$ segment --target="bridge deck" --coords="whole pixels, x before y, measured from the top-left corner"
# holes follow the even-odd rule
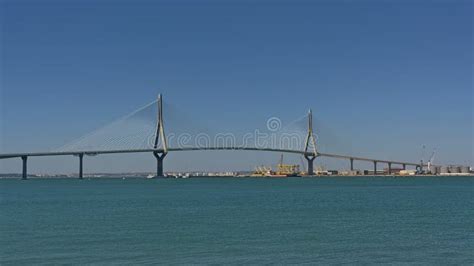
[[[21,157],[56,156],[77,155],[81,154],[88,155],[111,154],[134,153],[159,152],[163,152],[163,149],[127,149],[123,150],[97,150],[79,151],[57,152],[41,152],[19,153],[10,153],[0,154],[0,159],[16,158]],[[187,151],[220,150],[231,150],[254,151],[265,151],[272,152],[289,153],[305,155],[314,155],[313,153],[305,152],[300,150],[282,149],[264,148],[242,147],[190,147],[186,148],[168,148],[168,152]],[[360,157],[356,156],[332,154],[326,153],[318,153],[317,157],[323,157],[352,160],[357,161],[362,161],[386,163],[414,166],[420,165],[419,163],[396,161],[384,160]]]

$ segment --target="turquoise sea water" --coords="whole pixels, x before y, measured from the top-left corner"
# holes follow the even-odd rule
[[[474,265],[474,179],[455,177],[398,178],[382,177],[300,178],[276,179],[240,178],[142,179],[84,179],[0,180],[0,265],[39,264],[134,264],[150,263],[173,264],[223,264],[356,263],[461,264]]]

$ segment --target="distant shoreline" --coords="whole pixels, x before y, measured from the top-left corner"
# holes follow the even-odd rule
[[[85,175],[83,179],[173,179],[206,178],[215,178],[224,179],[228,178],[255,179],[284,179],[307,178],[336,178],[343,177],[356,178],[371,177],[382,178],[386,177],[397,178],[409,178],[432,177],[441,177],[445,178],[458,177],[474,177],[473,173],[468,174],[459,174],[437,175],[317,175],[307,176],[285,177],[259,176],[242,175],[234,176],[223,176],[215,175],[201,176],[177,177],[171,176],[167,177],[149,178],[145,175],[114,175]],[[50,176],[42,175],[32,175],[27,178],[36,180],[43,179],[80,179],[76,176],[70,175],[54,175]],[[0,175],[0,180],[5,179],[21,179],[21,175],[4,175]]]

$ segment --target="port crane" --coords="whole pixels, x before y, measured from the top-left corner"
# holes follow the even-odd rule
[[[431,172],[432,169],[431,168],[433,164],[434,159],[436,151],[436,149],[434,149],[429,158],[427,162],[427,171]],[[420,174],[422,172],[423,172],[422,166],[424,165],[423,162],[425,160],[423,160],[425,152],[425,150],[426,146],[424,144],[422,147],[422,153],[421,164],[421,169],[419,169]]]
[[[436,151],[436,149],[434,149],[429,159],[427,164],[428,170],[428,171],[432,172],[432,169],[431,169],[434,159]]]

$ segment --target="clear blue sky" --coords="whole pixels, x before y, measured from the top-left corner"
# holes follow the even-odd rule
[[[390,1],[319,1],[294,3],[290,0],[271,5],[268,1],[229,1],[225,3],[184,1],[158,3],[127,1],[116,4],[104,1],[1,1],[1,34],[0,151],[51,150],[149,102],[160,92],[174,105],[210,124],[217,124],[229,130],[260,126],[271,116],[277,116],[286,121],[302,116],[311,106],[317,118],[351,146],[347,151],[362,155],[392,159],[420,160],[421,145],[426,145],[428,154],[434,147],[438,150],[437,163],[473,164],[473,1]],[[61,159],[47,159],[44,164],[33,164],[33,171],[73,171],[78,167],[73,163],[63,165]],[[19,160],[0,161],[0,172],[20,171]],[[151,158],[146,164],[130,164],[130,170],[151,170],[155,168]],[[97,164],[89,170],[114,170]],[[243,165],[229,163],[226,167],[243,168]],[[324,148],[331,152],[331,145],[325,144]]]

